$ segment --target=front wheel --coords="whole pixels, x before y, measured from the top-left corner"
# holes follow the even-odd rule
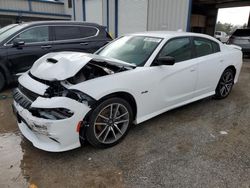
[[[114,145],[120,142],[124,138],[127,133],[132,122],[132,110],[130,104],[126,100],[119,98],[111,98],[104,101],[97,106],[94,110],[90,116],[89,122],[89,126],[86,133],[86,136],[89,143],[96,147],[103,148],[109,147]]]
[[[231,69],[226,69],[223,73],[220,79],[215,92],[216,93],[214,97],[217,99],[223,99],[227,97],[230,93],[232,89],[234,82],[234,75],[235,77],[233,70]]]

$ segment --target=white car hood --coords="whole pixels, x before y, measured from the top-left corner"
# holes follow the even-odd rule
[[[61,81],[69,78],[72,77],[90,61],[92,60],[99,61],[104,61],[113,65],[132,67],[135,67],[135,65],[124,62],[116,59],[103,57],[98,55],[85,53],[75,52],[59,52],[55,53],[51,53],[47,54],[36,61],[30,70],[31,74],[38,78],[45,80],[54,81]]]

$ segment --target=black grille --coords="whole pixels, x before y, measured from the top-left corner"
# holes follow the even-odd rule
[[[18,87],[18,88],[22,94],[26,96],[26,97],[32,101],[35,101],[39,95],[31,91],[19,84]]]
[[[22,93],[21,94],[20,90],[17,88],[13,90],[13,97],[16,102],[21,106],[26,109],[29,109],[32,103],[33,102],[29,99]]]
[[[37,94],[31,91],[19,84],[17,88],[13,90],[13,97],[16,102],[21,106],[26,109],[29,109],[33,101],[35,101],[40,95]]]

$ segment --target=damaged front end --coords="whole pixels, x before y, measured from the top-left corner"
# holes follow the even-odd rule
[[[70,150],[80,146],[79,133],[79,123],[83,121],[86,116],[96,103],[95,99],[83,92],[75,89],[69,89],[73,86],[86,81],[104,76],[108,76],[116,73],[133,69],[133,67],[122,62],[112,62],[106,59],[98,58],[94,55],[88,55],[80,53],[71,53],[66,52],[58,54],[48,54],[39,59],[34,65],[31,70],[20,77],[18,81],[20,85],[13,92],[14,103],[13,108],[18,120],[18,125],[23,135],[31,141],[33,145],[41,149],[54,152]]]

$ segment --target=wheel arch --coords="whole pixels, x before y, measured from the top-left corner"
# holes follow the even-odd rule
[[[96,102],[91,108],[92,108],[86,115],[83,120],[83,123],[80,129],[79,133],[79,137],[81,145],[84,145],[86,138],[86,132],[88,128],[88,124],[90,116],[93,110],[97,105],[106,100],[113,97],[117,97],[121,98],[125,100],[131,105],[133,116],[133,120],[137,119],[136,118],[137,112],[137,106],[136,101],[133,95],[127,92],[123,91],[118,91],[120,92],[114,92],[106,95],[102,97],[98,100]]]
[[[224,71],[228,69],[231,69],[233,72],[235,77],[237,71],[234,65],[229,65],[231,66],[226,67]]]
[[[120,92],[114,92],[106,95],[101,98],[97,101],[97,105],[98,104],[102,102],[107,99],[114,97],[118,97],[123,99],[127,101],[131,106],[133,114],[133,120],[135,120],[137,113],[137,104],[135,99],[133,95],[127,92],[123,91],[118,91]]]
[[[2,72],[4,76],[6,83],[7,84],[9,84],[11,81],[11,76],[9,71],[5,65],[1,64],[0,65],[0,72]]]

